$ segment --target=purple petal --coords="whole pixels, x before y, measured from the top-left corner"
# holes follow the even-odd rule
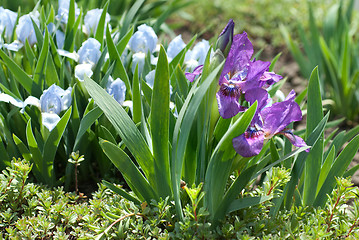
[[[261,88],[252,88],[245,93],[245,98],[250,104],[251,106],[255,101],[259,101],[258,102],[257,112],[261,111],[271,100],[269,97],[268,92],[265,90]]]
[[[294,146],[299,147],[306,147],[308,146],[303,139],[293,134],[293,131],[290,129],[286,129],[280,132],[281,135],[282,133],[285,137],[289,138],[288,139]],[[309,152],[309,149],[304,150],[307,152]]]
[[[223,82],[225,74],[226,75],[229,73],[233,73],[241,71],[244,67],[247,67],[247,65],[253,53],[253,47],[247,36],[246,32],[241,33],[243,34],[238,34],[234,36],[232,45],[227,58],[222,72],[220,77],[219,84],[220,86]]]
[[[188,81],[193,82],[196,77],[201,74],[203,69],[203,65],[200,65],[198,66],[194,69],[192,73],[186,72],[185,75],[188,80]]]
[[[294,101],[295,97],[295,95],[296,95],[294,90],[292,89],[291,91],[287,96],[285,100],[286,101]]]
[[[258,60],[249,63],[247,78],[247,81],[258,81],[259,83],[259,80],[264,73],[266,71],[267,71],[270,65],[270,62],[265,62]]]
[[[238,99],[237,97],[225,96],[221,90],[219,90],[216,95],[217,99],[218,107],[219,112],[223,119],[224,118],[230,118],[239,113],[237,112],[243,111],[246,109],[245,108],[239,104]]]
[[[268,87],[277,82],[283,78],[281,75],[278,75],[273,72],[264,72],[262,76],[260,78],[261,83],[261,87]]]
[[[251,134],[248,134],[248,130],[243,134],[235,138],[233,138],[232,142],[236,152],[242,156],[245,157],[251,157],[259,154],[262,149],[264,140],[264,136],[262,133],[256,132],[258,133],[254,135],[256,136],[248,136]]]
[[[264,124],[263,127],[268,135],[268,138],[280,132],[288,126],[291,122],[298,121],[302,120],[302,113],[299,105],[291,98],[282,102],[275,103],[271,106],[263,109],[260,113],[263,119]]]

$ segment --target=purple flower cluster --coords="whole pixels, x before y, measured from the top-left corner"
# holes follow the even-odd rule
[[[266,89],[283,78],[281,76],[269,71],[270,62],[266,62],[254,59],[252,59],[253,52],[253,46],[247,36],[246,32],[233,36],[234,23],[231,19],[217,40],[217,49],[221,50],[223,54],[227,56],[223,69],[219,79],[219,89],[216,95],[219,113],[224,118],[232,118],[240,112],[246,111],[248,104],[251,105],[256,101],[258,102],[257,110],[247,130],[241,135],[233,139],[232,143],[237,153],[244,157],[251,157],[259,154],[262,149],[265,139],[269,139],[278,134],[281,134],[288,138],[293,145],[299,147],[307,146],[303,139],[294,135],[292,130],[286,128],[291,122],[302,120],[302,113],[298,104],[294,101],[295,95],[293,89],[284,101],[271,104],[271,100]],[[193,81],[196,76],[201,73],[202,68],[198,68],[192,73],[185,74],[189,80]]]

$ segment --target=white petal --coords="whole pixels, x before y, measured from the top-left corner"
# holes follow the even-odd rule
[[[4,44],[4,47],[11,51],[15,51],[16,52],[21,49],[24,45],[24,44],[17,40],[15,40],[15,41],[9,44]]]
[[[145,61],[145,57],[146,57],[145,53],[141,52],[133,54],[132,59],[132,69],[131,67],[133,74],[135,71],[136,65],[138,65],[138,71],[139,75],[141,75],[144,68]]]
[[[24,102],[21,101],[21,100],[13,98],[13,97],[7,94],[3,93],[1,93],[0,96],[0,101],[10,103],[15,106],[21,108],[25,107],[24,106]]]
[[[51,131],[55,128],[60,119],[60,118],[57,114],[53,113],[42,113],[42,124]]]
[[[72,52],[72,53],[62,49],[57,49],[58,54],[61,56],[67,57],[76,61],[77,63],[79,60],[79,56],[76,52]]]
[[[80,81],[84,81],[85,75],[88,75],[86,76],[91,77],[93,75],[92,66],[91,64],[78,64],[80,65],[76,65],[75,70],[75,77]]]
[[[38,98],[31,96],[30,96],[26,99],[25,99],[24,103],[24,107],[28,105],[32,105],[37,107],[40,108],[40,100]]]
[[[167,54],[169,61],[170,61],[178,55],[180,51],[182,51],[185,47],[186,45],[182,39],[181,35],[179,35],[173,39],[169,44],[167,50]]]

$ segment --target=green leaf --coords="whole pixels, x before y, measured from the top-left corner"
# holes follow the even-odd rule
[[[13,138],[16,145],[22,156],[26,161],[31,162],[33,163],[30,151],[28,149],[25,144],[20,140],[22,139],[18,138],[15,134],[13,134]],[[41,182],[44,182],[44,180],[39,170],[39,168],[32,168],[32,172],[33,172],[37,180]]]
[[[106,29],[106,38],[108,50],[110,58],[111,61],[115,61],[116,63],[113,74],[113,78],[115,79],[119,77],[124,82],[126,86],[127,92],[128,92],[130,96],[132,92],[130,82],[126,71],[121,61],[121,57],[115,46],[111,36],[108,26]]]
[[[114,144],[116,144],[116,141],[113,135],[105,126],[101,125],[99,127],[98,137],[99,137],[110,142]]]
[[[32,18],[31,19],[35,33],[36,37],[37,43],[38,48],[42,48],[43,42],[43,36],[41,30],[40,31],[39,27]]]
[[[169,156],[169,113],[170,109],[169,102],[170,104],[169,68],[166,53],[163,47],[161,45],[155,76],[152,96],[151,109],[151,126],[153,153],[155,160],[154,164],[155,168],[156,184],[157,184],[156,188],[159,195],[163,197],[170,196],[171,194],[170,179]]]
[[[120,33],[120,38],[121,38],[125,35],[128,30],[130,26],[130,24],[134,22],[134,19],[137,13],[138,12],[145,1],[146,0],[136,0],[135,2],[129,10],[125,16]]]
[[[153,180],[155,179],[153,165],[154,167],[154,161],[153,156],[141,133],[138,130],[136,126],[132,120],[126,112],[118,102],[103,89],[91,79],[85,76],[85,86],[90,95],[101,109],[119,134],[126,147],[131,151],[132,155],[136,157],[136,160],[141,167],[150,183],[154,184]]]
[[[40,54],[36,65],[35,72],[33,78],[34,83],[39,86],[43,89],[45,77],[45,73],[47,62],[47,58],[49,50],[49,34],[47,30],[47,28],[45,28],[45,36]]]
[[[181,69],[179,65],[176,68],[175,73],[176,75],[177,85],[179,89],[179,91],[181,95],[184,99],[187,97],[188,91],[188,81],[185,75]]]
[[[172,172],[171,174],[173,186],[173,191],[175,195],[175,200],[177,213],[181,219],[183,215],[181,207],[179,192],[181,174],[185,151],[191,127],[195,118],[197,111],[204,96],[206,95],[207,91],[212,84],[212,82],[216,80],[217,75],[221,69],[223,64],[220,64],[203,82],[197,90],[198,78],[190,91],[180,112],[175,126],[172,144],[172,149],[171,168]]]
[[[102,184],[114,192],[125,198],[130,201],[134,202],[135,204],[140,205],[141,203],[142,202],[138,199],[134,197],[127,193],[127,191],[120,188],[109,182],[105,180],[102,180]]]
[[[132,100],[133,104],[133,110],[132,108],[133,116],[133,120],[135,124],[139,123],[141,120],[142,111],[141,96],[140,85],[139,81],[138,66],[136,66],[136,67],[133,78],[132,84],[132,88],[133,94],[132,92],[133,98]]]
[[[33,51],[33,50],[29,44],[28,40],[26,37],[25,47],[26,55],[28,60],[29,60],[31,68],[33,69],[34,63],[36,61],[36,57]]]
[[[335,150],[335,146],[333,146],[330,151],[323,164],[320,171],[320,175],[318,179],[317,188],[317,189],[316,196],[324,183],[325,179],[326,179],[334,161],[336,151]]]
[[[286,185],[280,198],[276,199],[276,203],[275,207],[271,209],[271,215],[274,216],[279,210],[283,201],[288,210],[292,205],[292,198],[295,190],[298,184],[299,179],[302,174],[305,162],[306,157],[308,156],[308,152],[301,152],[293,164],[290,181]],[[311,134],[307,137],[306,142],[308,146],[313,146],[318,140],[321,136],[325,128],[329,115],[330,114],[326,114],[326,115]]]
[[[120,56],[126,48],[127,45],[132,36],[134,31],[134,27],[132,27],[126,34],[119,42],[116,47],[116,48],[118,52]]]
[[[206,174],[205,179],[205,184],[204,189],[206,193],[206,199],[208,203],[208,207],[209,211],[212,216],[216,216],[218,214],[216,210],[221,208],[221,203],[225,188],[230,172],[234,157],[236,153],[233,147],[232,140],[236,137],[244,133],[251,121],[256,111],[257,103],[255,102],[229,129],[217,145],[213,152],[208,165]]]
[[[49,186],[54,186],[55,182],[55,175],[53,166],[55,155],[57,151],[58,146],[65,130],[71,115],[72,107],[70,107],[65,113],[57,124],[55,128],[51,131],[49,136],[46,141],[44,145],[43,158],[42,170],[42,174],[46,176],[45,178]]]
[[[49,53],[47,58],[46,71],[46,82],[47,86],[51,86],[53,84],[59,85],[59,80],[58,75],[56,70],[55,65],[50,52]]]
[[[319,206],[324,207],[325,204],[327,200],[328,196],[332,191],[336,184],[336,179],[334,178],[342,177],[344,174],[350,163],[353,159],[359,148],[359,136],[358,134],[355,138],[350,141],[348,145],[347,145],[336,159],[331,168],[325,181],[316,197],[314,204],[314,206]]]
[[[26,129],[26,134],[28,145],[31,155],[33,162],[35,166],[39,171],[41,173],[43,172],[42,165],[43,158],[37,142],[33,134],[31,123],[31,119],[30,119],[27,124]]]
[[[76,29],[74,29],[75,17],[75,0],[70,0],[68,12],[68,16],[66,28],[64,46],[64,50],[71,51],[72,42],[74,41],[75,33]]]
[[[275,56],[271,62],[271,64],[268,71],[270,72],[273,71],[274,68],[276,63],[280,56],[281,56],[282,52],[279,53]]]
[[[123,150],[114,144],[107,141],[102,140],[100,143],[105,153],[122,174],[125,178],[127,182],[137,190],[142,196],[138,196],[144,198],[147,203],[150,203],[152,199],[158,200],[159,198],[150,184],[133,162]]]
[[[305,162],[304,184],[304,188],[302,194],[303,199],[303,203],[307,206],[311,206],[314,201],[315,197],[314,192],[316,192],[321,165],[323,161],[323,152],[324,146],[323,133],[322,135],[315,145],[313,145],[309,153]],[[314,130],[323,118],[322,102],[320,88],[318,70],[317,66],[313,71],[310,78],[308,88],[307,113],[307,137]]]
[[[5,64],[10,71],[15,77],[15,78],[26,90],[29,94],[38,98],[39,98],[42,93],[42,91],[39,85],[35,84],[31,78],[27,75],[25,71],[21,68],[9,57],[0,49],[0,56],[3,60]]]
[[[229,206],[231,205],[234,200],[247,185],[251,178],[254,173],[256,166],[252,166],[241,173],[232,184],[220,203],[217,209],[214,209],[214,213],[212,217],[215,221],[218,221],[223,219],[225,215],[229,212]],[[222,194],[218,193],[222,199]]]
[[[78,130],[77,135],[75,139],[75,143],[73,149],[74,152],[78,150],[80,141],[83,135],[92,124],[101,116],[103,112],[102,111],[98,106],[87,113],[81,120],[80,125]]]
[[[256,205],[261,204],[272,199],[273,197],[273,195],[264,195],[266,196],[250,197],[246,197],[234,200],[229,206],[227,212],[228,213],[229,213],[242,209],[251,207]]]
[[[105,27],[105,23],[107,11],[109,4],[110,1],[108,0],[105,5],[102,11],[102,13],[99,20],[97,24],[98,24],[97,27],[95,35],[95,39],[99,41],[101,45],[101,51],[103,47],[103,42]]]

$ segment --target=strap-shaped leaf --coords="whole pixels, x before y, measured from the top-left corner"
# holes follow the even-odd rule
[[[109,0],[108,0],[105,5],[104,7],[98,23],[95,35],[95,39],[99,41],[101,45],[101,51],[103,47],[103,41],[105,30],[105,23],[107,11],[109,4]]]
[[[15,143],[23,158],[27,161],[35,164],[35,167],[32,168],[32,170],[37,180],[41,182],[44,182],[44,180],[41,174],[40,170],[32,160],[30,151],[28,149],[24,143],[22,142],[20,138],[19,138],[14,134],[13,133],[13,138]]]
[[[106,29],[106,38],[107,46],[111,62],[112,61],[116,61],[116,65],[114,69],[113,75],[112,75],[114,79],[118,78],[119,77],[125,83],[127,91],[130,95],[132,94],[130,82],[126,71],[121,61],[121,57],[115,46],[113,41],[108,26]]]
[[[117,45],[116,48],[120,56],[126,48],[127,45],[132,36],[134,31],[134,27],[132,27],[126,34],[126,35],[122,37],[122,38]]]
[[[132,6],[127,13],[124,19],[120,33],[120,38],[122,38],[127,32],[130,26],[130,24],[134,22],[134,19],[137,13],[145,1],[146,0],[137,0]]]
[[[103,112],[102,111],[99,107],[96,107],[86,114],[82,119],[80,123],[79,129],[76,136],[73,151],[77,151],[78,149],[81,138],[83,135],[92,124],[101,116]]]
[[[303,190],[302,194],[303,198],[302,200],[305,205],[312,205],[314,201],[315,197],[315,193],[317,189],[318,180],[323,159],[324,142],[322,133],[321,137],[318,140],[312,147],[306,159],[305,164],[305,170],[303,182],[304,182]],[[306,125],[307,137],[314,130],[323,118],[323,111],[318,71],[318,66],[313,71],[310,78],[308,86],[307,114],[307,127]]]
[[[139,123],[141,120],[142,111],[141,96],[140,85],[139,80],[138,65],[137,65],[133,76],[132,87],[132,96],[133,107],[132,111],[133,115],[133,120],[135,124]]]
[[[105,153],[116,167],[117,167],[124,177],[129,184],[130,187],[134,187],[137,192],[140,193],[147,203],[150,203],[152,199],[158,200],[159,199],[153,189],[151,185],[124,151],[116,145],[107,141],[102,140],[100,143],[102,148]]]
[[[199,79],[194,83],[191,89],[179,114],[174,130],[172,145],[172,149],[171,168],[172,172],[171,174],[173,186],[173,191],[175,199],[176,205],[177,215],[178,213],[181,219],[183,216],[180,199],[179,193],[180,181],[185,151],[192,124],[196,116],[197,111],[207,91],[215,80],[218,73],[222,67],[221,63],[203,82],[197,90],[197,86]]]
[[[255,102],[228,130],[217,145],[217,146],[212,155],[210,161],[208,165],[206,174],[205,179],[205,184],[204,188],[206,193],[207,193],[205,197],[207,201],[209,211],[212,217],[217,214],[217,210],[221,203],[223,196],[225,192],[225,187],[228,179],[235,154],[236,154],[232,143],[233,138],[238,136],[245,132],[251,121],[256,111],[257,106],[257,102]]]
[[[16,81],[18,81],[26,90],[29,94],[36,97],[40,97],[42,93],[40,86],[36,84],[26,72],[21,68],[8,56],[0,49],[0,56],[9,70],[15,77]]]
[[[324,206],[327,200],[328,196],[336,185],[336,177],[341,177],[344,175],[345,171],[353,159],[359,148],[359,136],[358,134],[355,138],[350,141],[348,145],[347,145],[336,159],[329,172],[327,177],[318,194],[315,199],[314,206]]]
[[[33,78],[33,80],[35,83],[36,84],[42,88],[43,88],[45,76],[45,71],[47,64],[47,58],[49,50],[49,34],[47,30],[47,28],[45,28],[45,36],[43,42],[42,48],[36,65],[35,72]],[[50,76],[53,77],[55,76]]]
[[[130,201],[134,202],[136,204],[140,205],[141,203],[142,202],[138,199],[134,197],[121,188],[120,188],[109,182],[105,180],[103,180],[102,183],[104,185],[108,188],[114,192],[127,199]]]
[[[33,161],[35,165],[39,170],[41,173],[42,171],[42,160],[43,162],[41,151],[40,152],[39,146],[34,136],[32,129],[31,123],[31,119],[29,119],[29,120],[26,127],[26,134],[28,145],[32,158]]]
[[[119,134],[127,148],[131,151],[132,155],[135,156],[136,160],[141,167],[150,183],[154,184],[153,180],[155,179],[154,174],[153,162],[154,162],[153,156],[141,133],[139,131],[134,123],[127,113],[117,101],[111,96],[102,88],[92,80],[85,76],[85,85],[87,90],[96,103],[101,109]]]
[[[169,70],[166,53],[163,47],[161,46],[156,70],[151,103],[151,120],[150,124],[152,137],[153,152],[155,160],[154,164],[155,168],[156,184],[156,188],[159,195],[165,197],[171,195],[170,182],[169,155],[169,121],[170,101]]]
[[[251,197],[247,197],[234,200],[229,206],[228,209],[228,213],[242,209],[251,207],[262,203],[271,200],[273,197],[273,195],[264,195],[266,196]]]
[[[58,146],[65,130],[71,115],[72,107],[70,107],[65,113],[59,121],[56,126],[50,133],[44,145],[43,158],[42,174],[46,176],[48,183],[50,186],[54,186],[55,182],[55,176],[53,166],[55,155],[57,151]]]

